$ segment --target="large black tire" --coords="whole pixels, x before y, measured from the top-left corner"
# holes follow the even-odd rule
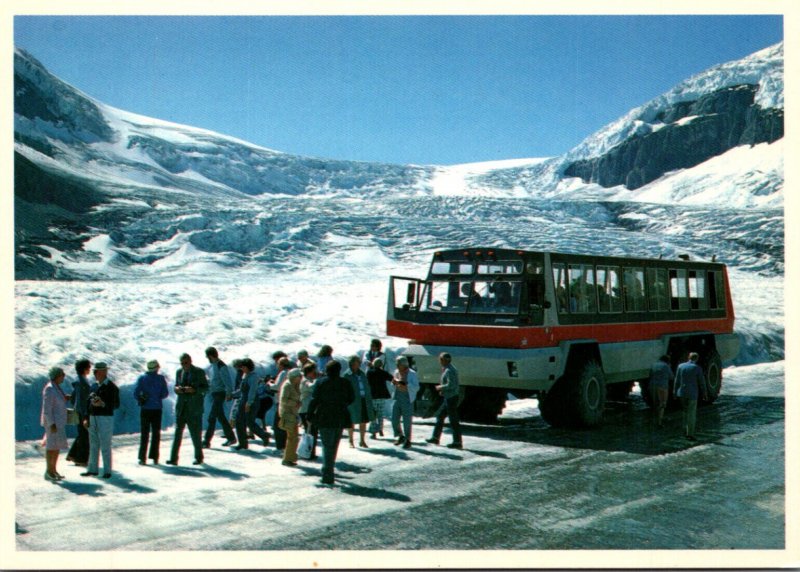
[[[720,356],[716,350],[712,350],[705,359],[703,365],[703,369],[706,382],[706,388],[707,396],[706,403],[713,403],[720,394],[722,382],[722,365]]]
[[[466,387],[464,398],[459,407],[459,413],[462,420],[476,423],[489,424],[496,424],[498,415],[502,412],[506,401],[507,393],[504,389],[475,387]]]
[[[584,427],[593,427],[601,423],[605,407],[607,392],[604,373],[601,366],[595,361],[588,361],[583,367],[576,379],[571,385],[571,405],[574,411],[574,420],[577,425]]]

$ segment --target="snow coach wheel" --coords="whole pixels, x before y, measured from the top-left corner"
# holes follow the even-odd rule
[[[588,361],[572,384],[572,395],[571,404],[574,409],[576,424],[585,427],[592,427],[598,425],[602,420],[606,399],[606,386],[604,373],[600,365],[594,361]]]
[[[703,369],[706,383],[707,398],[704,403],[713,403],[720,394],[722,382],[722,367],[720,355],[716,350],[712,350],[705,361]]]

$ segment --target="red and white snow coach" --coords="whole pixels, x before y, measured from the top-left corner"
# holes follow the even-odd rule
[[[435,398],[433,388],[441,374],[437,354],[446,351],[453,356],[464,392],[460,410],[465,419],[481,422],[495,422],[509,393],[519,397],[538,396],[541,414],[550,425],[594,426],[601,421],[607,399],[624,399],[638,380],[646,400],[649,396],[646,385],[650,367],[663,353],[671,356],[673,369],[692,351],[698,352],[706,377],[710,402],[717,398],[722,384],[722,361],[735,358],[739,348],[738,337],[733,333],[734,313],[725,264],[711,262],[614,257],[502,249],[471,248],[435,252],[426,280],[391,276],[387,318],[387,334],[411,340],[403,354],[412,357],[422,385],[416,411],[424,411]]]

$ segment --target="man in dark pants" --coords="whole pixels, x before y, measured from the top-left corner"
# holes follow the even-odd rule
[[[192,365],[192,359],[187,353],[180,356],[181,368],[176,371],[175,378],[176,382],[175,391],[177,396],[176,409],[176,425],[170,458],[166,464],[178,465],[178,456],[184,430],[187,425],[194,446],[195,458],[193,464],[200,464],[204,461],[202,445],[202,418],[205,394],[208,390],[208,383],[204,370]]]
[[[230,446],[236,444],[236,437],[224,411],[224,402],[232,400],[233,384],[229,371],[225,363],[220,360],[216,348],[210,346],[205,352],[210,365],[208,372],[209,384],[212,401],[211,408],[208,418],[208,424],[203,444],[203,448],[209,448],[216,428],[216,423],[218,419],[227,440],[221,445]]]
[[[683,411],[683,422],[686,439],[696,441],[695,432],[697,406],[698,397],[702,395],[703,399],[707,399],[707,394],[704,371],[697,363],[699,356],[696,352],[691,352],[688,357],[688,361],[679,365],[675,377],[675,395],[680,398]]]
[[[341,365],[338,361],[332,360],[326,366],[325,370],[326,375],[318,380],[314,388],[308,412],[309,418],[314,425],[318,428],[323,450],[322,475],[322,483],[328,485],[334,485],[334,467],[343,428],[349,427],[351,422],[348,407],[355,399],[354,391],[350,382],[340,376]]]
[[[459,393],[459,383],[457,370],[451,363],[452,359],[450,353],[440,353],[439,360],[442,369],[440,384],[435,387],[443,395],[443,401],[436,414],[436,421],[432,437],[426,442],[438,445],[443,429],[445,417],[449,417],[454,441],[446,446],[449,448],[462,449],[462,438],[458,411]]]
[[[71,397],[72,404],[79,417],[79,422],[77,426],[77,436],[68,452],[66,459],[78,466],[87,466],[89,454],[89,432],[84,423],[89,421],[89,397],[91,385],[87,379],[92,365],[89,359],[82,359],[75,362],[75,369],[79,379],[72,384],[73,390]]]
[[[147,364],[147,373],[141,375],[137,380],[134,390],[134,397],[140,405],[140,446],[138,456],[140,465],[144,465],[148,457],[157,465],[159,460],[160,440],[163,399],[168,398],[168,389],[165,377],[159,373],[160,365],[157,360],[149,360]],[[147,454],[148,440],[150,440],[150,446],[149,455]]]

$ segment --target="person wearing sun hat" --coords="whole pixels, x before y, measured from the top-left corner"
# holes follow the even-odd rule
[[[94,368],[95,384],[93,384],[89,398],[89,430],[90,448],[87,469],[81,476],[97,476],[99,472],[99,457],[102,452],[104,473],[102,478],[110,478],[112,474],[112,446],[114,411],[120,406],[119,389],[108,376],[108,365],[104,362],[96,362]]]
[[[167,379],[159,373],[160,365],[157,360],[151,360],[146,363],[147,372],[138,377],[134,390],[134,397],[140,405],[140,444],[138,456],[140,465],[144,465],[148,456],[154,463],[158,465],[163,404],[163,400],[168,397]],[[149,455],[147,450],[148,446],[148,439],[150,442]]]

